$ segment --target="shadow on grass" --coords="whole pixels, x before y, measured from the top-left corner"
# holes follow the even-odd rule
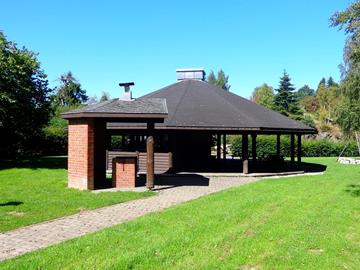
[[[327,167],[326,165],[315,163],[303,162],[297,167],[300,168],[300,169],[306,171],[304,172],[309,172],[313,173],[322,172],[326,171]]]
[[[0,160],[0,170],[3,169],[20,168],[41,169],[66,169],[67,167],[67,157],[65,156],[49,156],[47,157],[37,157],[25,158],[9,160]]]
[[[23,202],[17,201],[11,201],[4,203],[0,203],[0,207],[7,206],[17,206],[23,204]]]
[[[350,184],[352,185],[348,185],[346,190],[344,191],[348,192],[351,196],[357,197],[360,197],[360,185],[358,184]]]
[[[157,191],[182,186],[209,186],[209,178],[203,176],[198,174],[185,174],[181,175],[171,175],[173,176],[158,175],[155,179],[155,185],[156,187],[152,190]],[[146,179],[146,175],[142,174],[139,177],[139,181],[140,185],[145,185]]]

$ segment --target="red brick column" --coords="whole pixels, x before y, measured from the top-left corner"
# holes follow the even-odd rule
[[[84,190],[89,189],[91,190],[94,189],[94,142],[95,134],[94,119],[70,119],[68,127],[68,187],[73,188]]]
[[[112,178],[113,183],[113,187],[120,188],[131,188],[136,186],[136,164],[137,160],[136,157],[118,157],[113,159],[113,166],[112,171],[113,175]]]

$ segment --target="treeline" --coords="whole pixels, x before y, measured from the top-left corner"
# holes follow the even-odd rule
[[[89,98],[84,90],[70,71],[60,76],[58,86],[54,88],[49,88],[47,77],[37,58],[37,54],[25,48],[18,48],[17,44],[6,39],[4,33],[0,32],[0,158],[17,156],[22,155],[45,154],[66,154],[67,137],[66,130],[67,122],[60,117],[60,113],[83,106],[86,104],[97,101],[96,97]],[[100,100],[105,100],[109,98],[108,94],[104,93]]]
[[[338,127],[341,129],[343,137],[347,138],[356,137],[360,129],[360,27],[360,1],[355,1],[345,10],[340,12],[336,12],[330,19],[331,26],[344,30],[347,37],[344,48],[343,63],[341,66],[341,81],[338,85],[331,77],[326,81],[324,77],[320,82],[316,90],[312,89],[306,85],[296,91],[291,82],[290,76],[284,71],[283,75],[280,80],[279,87],[274,90],[271,86],[264,84],[256,88],[252,94],[251,99],[256,102],[262,105],[275,110],[296,120],[300,120],[309,125],[317,128],[321,131],[333,131]]]
[[[301,121],[310,126],[316,128],[320,131],[324,132],[328,132],[336,129],[337,111],[337,105],[344,97],[340,85],[334,81],[332,77],[321,79],[316,89],[312,89],[307,85],[305,85],[296,90],[291,82],[291,78],[285,70],[280,80],[279,87],[275,89],[267,84],[266,83],[260,86],[255,88],[250,98],[253,101],[270,109],[275,110],[295,120]]]

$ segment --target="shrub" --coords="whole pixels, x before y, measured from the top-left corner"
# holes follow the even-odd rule
[[[314,121],[312,117],[308,115],[304,115],[304,117],[302,121],[303,123],[311,127],[315,128],[315,126],[316,126]]]
[[[328,125],[324,124],[319,127],[319,128],[321,132],[330,132],[331,131],[331,127]]]
[[[302,155],[305,157],[324,157],[339,156],[346,144],[346,142],[334,142],[327,140],[324,139],[320,140],[302,140]],[[265,157],[272,154],[276,154],[276,136],[272,135],[258,135],[257,138],[257,157]],[[242,140],[241,136],[233,136],[231,142],[231,154],[234,156],[241,157]],[[290,135],[281,135],[281,143],[280,152],[282,156],[290,156]],[[357,146],[356,142],[353,141],[349,143],[342,156],[357,156],[359,155]],[[251,158],[251,138],[249,135],[249,155]],[[295,140],[295,151],[297,151],[297,143]]]

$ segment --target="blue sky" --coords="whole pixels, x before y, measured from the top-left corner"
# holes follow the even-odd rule
[[[231,91],[248,98],[255,87],[265,82],[276,88],[283,70],[287,69],[297,89],[306,83],[315,88],[322,77],[332,76],[336,80],[341,79],[338,66],[341,62],[345,37],[343,33],[329,26],[329,17],[336,11],[345,9],[352,2],[341,0],[284,0],[260,1],[243,0],[203,1],[177,0],[129,1],[66,1],[21,1],[14,0],[1,2],[0,29],[7,35],[8,39],[39,53],[39,58],[52,86],[58,83],[57,78],[70,69],[90,96],[100,96],[102,91],[108,91],[112,97],[120,96],[119,82],[134,81],[133,95],[139,96],[175,82],[175,68],[204,67],[206,71],[222,69],[230,76]]]

